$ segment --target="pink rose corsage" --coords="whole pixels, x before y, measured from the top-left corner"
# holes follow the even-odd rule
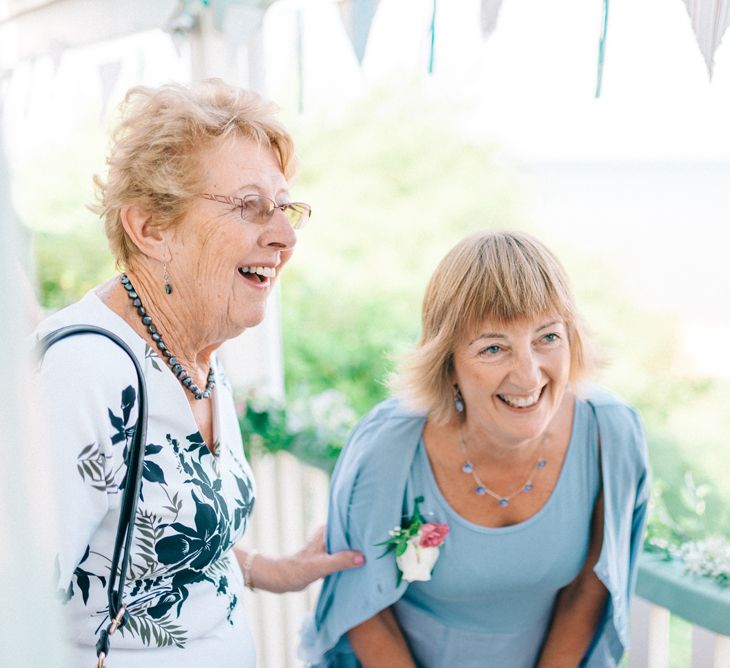
[[[419,529],[420,541],[420,547],[439,547],[444,541],[449,531],[448,525],[444,523],[426,523]]]
[[[430,580],[434,566],[439,556],[440,548],[449,532],[449,526],[443,523],[425,522],[419,511],[419,505],[423,502],[424,498],[420,496],[414,500],[414,509],[413,516],[405,520],[401,527],[397,527],[390,531],[390,536],[387,540],[377,544],[387,546],[385,551],[381,557],[387,555],[390,551],[394,551],[398,570],[397,586],[404,580],[408,582]]]

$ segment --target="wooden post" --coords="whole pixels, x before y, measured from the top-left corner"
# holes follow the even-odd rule
[[[692,626],[692,668],[730,668],[730,637],[717,635],[701,627]]]
[[[667,609],[656,606],[637,596],[632,603],[630,636],[631,634],[631,644],[629,654],[629,668],[669,668],[669,631],[670,613]]]

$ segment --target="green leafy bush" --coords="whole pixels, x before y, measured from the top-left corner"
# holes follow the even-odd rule
[[[282,275],[284,350],[287,389],[295,392],[304,385],[316,392],[335,387],[346,394],[360,416],[387,394],[386,377],[393,368],[393,358],[416,342],[419,330],[421,297],[429,276],[446,249],[468,233],[488,227],[514,227],[519,193],[507,170],[497,166],[492,149],[462,138],[448,123],[449,113],[434,102],[415,92],[411,97],[376,95],[336,123],[312,123],[298,132],[303,169],[295,187],[296,197],[309,201],[314,208],[311,223],[301,234],[293,260]]]
[[[88,290],[111,277],[114,272],[114,262],[108,249],[106,239],[100,229],[91,228],[64,232],[54,232],[40,231],[34,235],[34,254],[41,305],[47,309],[58,309],[81,298]]]
[[[354,426],[356,419],[355,413],[344,395],[336,390],[328,390],[317,394],[307,394],[287,403],[264,397],[250,397],[246,402],[245,410],[239,420],[244,443],[249,455],[266,452],[275,453],[281,451],[289,452],[302,460],[331,474],[342,447],[350,430]]]

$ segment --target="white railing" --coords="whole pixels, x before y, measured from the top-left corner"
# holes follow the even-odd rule
[[[656,563],[648,559],[642,561],[631,616],[631,648],[628,659],[628,668],[670,668],[670,618],[674,613],[692,622],[691,668],[730,668],[730,615],[730,590],[723,590],[709,583],[682,578],[671,564]],[[257,496],[254,513],[245,544],[270,555],[291,553],[300,548],[311,533],[326,520],[328,477],[323,472],[303,464],[287,453],[259,457],[253,464],[257,487]],[[295,657],[300,625],[317,598],[318,587],[314,585],[304,592],[281,595],[246,592],[245,604],[257,647],[260,668],[300,668],[302,664]]]
[[[671,613],[669,609],[653,604],[638,595],[633,601],[631,616],[631,649],[629,657],[629,668],[668,668],[670,664],[670,625]],[[700,626],[693,625],[691,639],[691,668],[730,668],[730,637],[714,633]]]
[[[631,650],[629,656],[629,668],[669,668],[671,659],[670,652],[671,641],[670,632],[672,615],[676,615],[691,624],[691,647],[685,648],[691,668],[730,668],[730,589],[718,586],[708,580],[683,575],[679,565],[644,554],[639,567],[636,596],[632,605],[631,620]]]
[[[328,476],[320,470],[304,465],[286,452],[261,457],[252,462],[256,484],[256,499],[253,514],[244,544],[268,555],[284,555],[297,551],[317,527],[325,522],[327,513]],[[313,585],[303,592],[276,595],[258,591],[254,593],[246,591],[245,606],[256,644],[259,668],[298,668],[303,664],[295,658],[299,629],[308,611],[314,607],[319,585]]]

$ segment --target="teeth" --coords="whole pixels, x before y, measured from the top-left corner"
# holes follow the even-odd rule
[[[276,275],[276,269],[272,267],[252,266],[245,266],[238,269],[242,273],[254,273],[265,277],[274,278]]]
[[[539,390],[527,396],[505,395],[503,394],[497,395],[503,400],[512,407],[521,408],[529,407],[535,404],[540,399],[541,390]]]

